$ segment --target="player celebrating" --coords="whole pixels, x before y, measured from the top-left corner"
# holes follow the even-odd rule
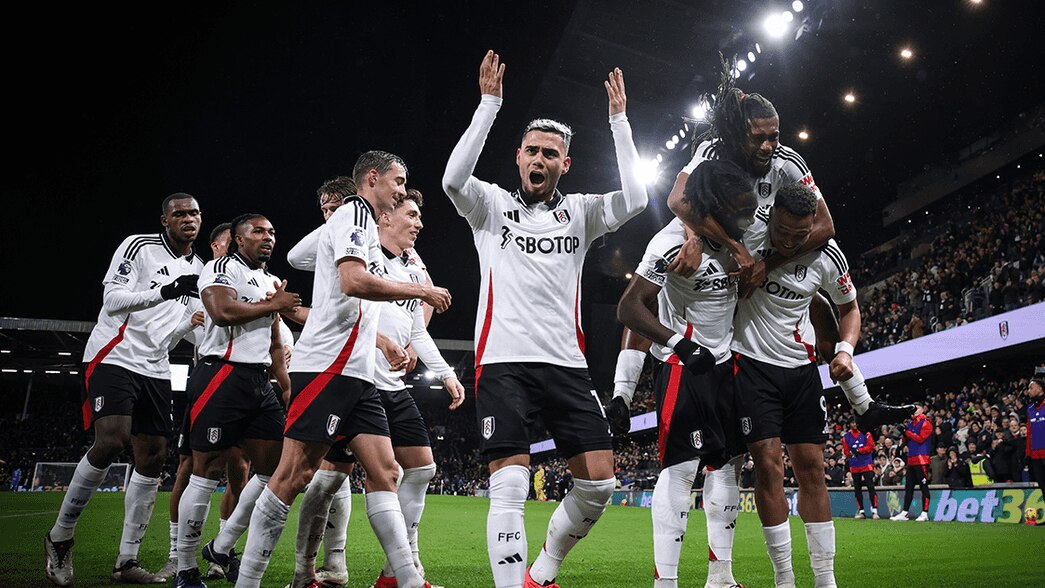
[[[711,468],[721,468],[731,457],[745,453],[737,434],[732,434],[736,424],[733,402],[733,364],[729,347],[733,329],[733,314],[737,299],[737,280],[727,274],[733,264],[727,249],[708,239],[697,272],[687,279],[666,269],[687,239],[682,222],[675,218],[650,241],[647,250],[620,302],[617,315],[627,327],[656,343],[650,350],[658,361],[655,384],[658,424],[658,441],[661,470],[653,493],[652,512],[655,566],[654,588],[678,588],[678,561],[688,521],[691,490],[702,461]],[[722,160],[703,162],[687,182],[686,193],[699,210],[716,218],[734,239],[740,239],[753,217],[757,202],[746,172],[731,162]],[[709,550],[727,563],[731,561],[732,524],[726,541],[718,541],[724,530],[712,534],[714,506],[705,493],[705,510],[708,514]],[[730,569],[727,577],[713,577],[709,566],[708,586],[737,586]],[[659,317],[650,310],[658,307]]]
[[[826,244],[836,234],[831,215],[804,159],[794,150],[780,143],[780,118],[772,102],[758,94],[746,94],[735,87],[730,65],[724,62],[722,81],[717,91],[711,116],[711,129],[696,141],[692,160],[680,173],[668,198],[669,208],[694,231],[724,244],[741,267],[741,295],[759,286],[769,272],[788,262],[788,257],[778,252],[764,259],[755,259],[739,241],[730,238],[712,217],[699,217],[682,194],[686,180],[700,162],[710,159],[729,159],[748,170],[755,180],[760,205],[772,206],[777,193],[782,187],[798,182],[809,187],[817,196],[816,215],[808,240],[791,255],[799,255],[814,251]],[[873,401],[858,367],[853,363],[852,376],[838,382],[858,417],[862,430],[872,430],[881,425],[900,422],[913,412],[914,406],[893,407]],[[819,295],[814,296],[811,308],[811,321],[816,332],[820,359],[830,362],[835,355],[835,346],[840,340],[837,321],[829,303]],[[685,257],[688,249],[699,245],[699,241],[690,239],[679,258]]]
[[[732,348],[736,353],[735,382],[742,433],[754,460],[756,474],[755,499],[778,586],[794,587],[788,505],[783,490],[783,460],[781,442],[785,443],[799,484],[799,513],[804,522],[816,587],[835,587],[834,572],[835,535],[825,480],[823,452],[828,433],[827,406],[816,362],[815,335],[808,319],[811,299],[820,288],[827,290],[839,311],[842,340],[830,365],[831,378],[843,381],[852,377],[851,358],[860,330],[860,314],[845,258],[833,240],[815,251],[799,253],[813,230],[819,197],[808,187],[798,182],[779,189],[774,207],[758,211],[755,223],[744,236],[744,246],[764,259],[778,252],[789,260],[768,273],[766,280],[749,297],[738,302]]]
[[[926,415],[928,408],[926,402],[919,403],[913,419],[901,426],[904,441],[907,447],[907,470],[905,478],[905,486],[903,510],[889,519],[896,521],[904,521],[909,520],[908,512],[913,501],[914,491],[916,485],[920,488],[922,497],[922,511],[915,520],[921,522],[929,521],[930,490],[928,484],[928,467],[932,444],[933,426]]]
[[[184,318],[188,297],[197,295],[196,281],[203,264],[192,248],[200,227],[201,214],[194,196],[176,192],[163,200],[160,220],[164,230],[158,234],[132,235],[124,240],[114,254],[104,283],[103,306],[85,349],[83,421],[85,430],[94,429],[95,442],[77,466],[54,525],[45,537],[46,577],[58,586],[68,586],[73,582],[72,549],[75,526],[110,465],[128,443],[132,443],[135,467],[126,490],[124,520],[119,553],[111,581],[126,583],[156,583],[164,580],[142,568],[137,560],[141,540],[148,528],[166,452],[167,438],[171,432],[171,390],[168,351],[172,335]]]
[[[849,429],[843,437],[843,450],[852,478],[858,511],[855,519],[866,519],[865,510],[863,504],[863,495],[862,486],[866,484],[871,506],[871,517],[876,520],[880,518],[877,509],[878,499],[875,488],[874,477],[873,450],[875,446],[871,433],[864,433],[859,430],[857,420],[851,417],[849,421]]]
[[[396,155],[374,150],[361,155],[352,170],[359,194],[337,209],[321,230],[317,256],[313,306],[300,338],[291,371],[294,395],[289,405],[282,456],[276,470],[256,504],[236,586],[258,588],[272,552],[285,526],[290,504],[310,480],[323,457],[334,443],[347,444],[367,472],[367,515],[400,583],[404,588],[420,588],[424,583],[413,564],[401,509],[395,493],[399,469],[394,458],[386,416],[373,383],[378,311],[373,301],[421,299],[441,311],[449,307],[450,295],[445,289],[392,281],[382,278],[380,242],[377,233],[377,213],[393,210],[395,197],[404,195],[407,172],[405,163]]]
[[[521,186],[514,193],[471,176],[501,103],[504,67],[497,54],[488,50],[480,66],[481,101],[466,132],[452,151],[443,180],[444,189],[472,229],[480,260],[481,284],[476,330],[476,396],[483,451],[490,468],[490,508],[487,523],[488,553],[496,587],[551,586],[566,555],[603,515],[614,488],[612,444],[604,414],[587,372],[580,318],[580,281],[585,252],[596,237],[615,230],[644,209],[647,201],[645,186],[633,172],[638,159],[625,113],[626,101],[623,73],[616,68],[604,84],[608,94],[610,120],[623,190],[603,195],[563,195],[556,189],[560,177],[569,171],[571,129],[560,122],[540,118],[526,126],[516,156]],[[527,572],[524,504],[530,488],[529,428],[539,413],[576,478],[574,488],[554,512],[541,553]]]

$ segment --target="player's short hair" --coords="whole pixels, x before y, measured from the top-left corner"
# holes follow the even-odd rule
[[[423,206],[423,196],[421,192],[414,188],[408,188],[404,196],[396,196],[394,203],[394,208],[397,208],[406,201],[413,201],[419,208]]]
[[[325,197],[331,196],[341,200],[356,193],[356,183],[352,177],[344,176],[338,176],[324,182],[316,191],[316,193],[320,206],[324,205]]]
[[[702,161],[689,177],[684,188],[684,195],[698,217],[702,218],[709,215],[717,221],[731,238],[739,239],[743,232],[737,224],[735,213],[746,208],[754,208],[757,204],[753,189],[753,182],[749,174],[733,161],[724,159]]]
[[[817,210],[818,200],[816,194],[807,186],[799,182],[796,182],[785,186],[778,190],[775,198],[774,207],[778,207],[787,211],[796,216],[803,217],[815,214]]]
[[[192,199],[196,198],[188,193],[178,192],[165,197],[161,205],[161,214],[166,215],[170,205],[175,200]]]
[[[569,150],[574,132],[570,126],[562,122],[546,118],[538,118],[529,122],[524,129],[520,138],[520,142],[525,135],[532,131],[537,131],[546,132],[558,135],[562,138],[566,152],[570,151]]]
[[[264,215],[259,213],[246,213],[238,216],[233,219],[230,224],[230,240],[227,251],[227,255],[230,256],[237,252],[238,248],[235,237],[241,226],[250,220],[258,218],[268,218]]]
[[[218,225],[211,231],[210,236],[210,243],[215,243],[222,233],[226,231],[230,231],[230,237],[231,235],[231,223],[226,222]]]
[[[733,72],[736,66],[736,55],[727,61],[720,53],[722,70],[719,85],[713,96],[708,96],[704,99],[712,104],[707,118],[711,128],[693,141],[692,146],[694,150],[699,143],[707,139],[720,139],[729,157],[741,157],[744,143],[746,139],[751,121],[779,116],[774,106],[768,99],[757,93],[747,94],[735,86],[735,78]]]
[[[404,160],[398,156],[384,151],[377,150],[373,150],[364,153],[359,157],[353,167],[352,178],[357,186],[364,183],[365,177],[369,170],[374,169],[380,174],[384,174],[396,164],[401,166],[406,173],[407,167]]]

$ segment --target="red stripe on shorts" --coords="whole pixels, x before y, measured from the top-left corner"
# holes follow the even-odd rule
[[[199,414],[216,391],[232,371],[234,366],[230,364],[224,364],[218,371],[208,384],[202,393],[193,404],[190,414],[190,427],[195,421]]]
[[[670,431],[671,421],[677,400],[683,366],[677,363],[672,364],[663,406],[661,412],[661,418],[658,428],[658,445],[660,462],[663,463],[665,455],[667,442]]]
[[[288,410],[285,428],[285,432],[291,427],[334,376],[341,374],[351,355],[357,338],[362,316],[362,307],[360,306],[359,315],[347,341],[333,363],[323,372],[319,374],[294,398]]]
[[[129,320],[129,314],[123,324],[119,327],[117,335],[105,345],[91,361],[85,370],[84,380],[85,382],[85,391],[89,391],[89,381],[96,367],[124,338],[125,330]],[[83,424],[85,432],[90,428],[91,420],[91,404],[89,394],[86,394],[87,397],[82,406]]]

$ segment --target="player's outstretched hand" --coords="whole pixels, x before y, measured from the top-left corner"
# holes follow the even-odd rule
[[[431,287],[425,286],[421,298],[426,304],[430,304],[438,314],[444,312],[450,307],[452,298],[448,290],[444,288],[432,286]]]
[[[450,410],[454,410],[463,404],[464,397],[464,387],[455,376],[451,376],[443,380],[444,386],[451,398]]]
[[[197,311],[192,314],[190,320],[192,327],[197,327],[204,326],[205,322],[204,311]]]
[[[611,432],[615,435],[624,435],[630,432],[630,411],[625,400],[622,396],[614,396],[605,408],[606,415],[610,425]]]
[[[703,374],[711,370],[716,364],[715,358],[711,351],[688,338],[682,338],[673,348],[682,365],[683,365],[691,372],[697,375]]]
[[[199,297],[198,286],[198,274],[188,274],[177,277],[169,283],[160,288],[161,297],[166,300],[169,300],[183,296]]]
[[[608,79],[604,83],[607,93],[609,101],[609,116],[625,112],[626,108],[626,95],[623,74],[620,68],[616,68],[608,75]]]
[[[505,64],[499,62],[499,55],[492,50],[489,50],[484,57],[480,66],[479,79],[479,83],[481,94],[490,94],[501,98],[503,93],[502,81],[505,68]]]
[[[268,299],[275,307],[280,312],[286,312],[291,311],[303,304],[300,296],[296,293],[286,291],[287,281],[284,279],[281,283],[275,284],[275,291],[268,295]]]
[[[684,242],[680,250],[676,256],[667,266],[667,270],[675,273],[684,278],[689,278],[695,273],[701,264],[703,249],[703,243],[699,236],[693,235]]]

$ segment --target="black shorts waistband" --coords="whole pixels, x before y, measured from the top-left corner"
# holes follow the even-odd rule
[[[269,366],[264,364],[254,363],[233,362],[218,356],[209,355],[200,358],[200,361],[215,361],[227,364],[236,367],[266,372],[269,368]]]

